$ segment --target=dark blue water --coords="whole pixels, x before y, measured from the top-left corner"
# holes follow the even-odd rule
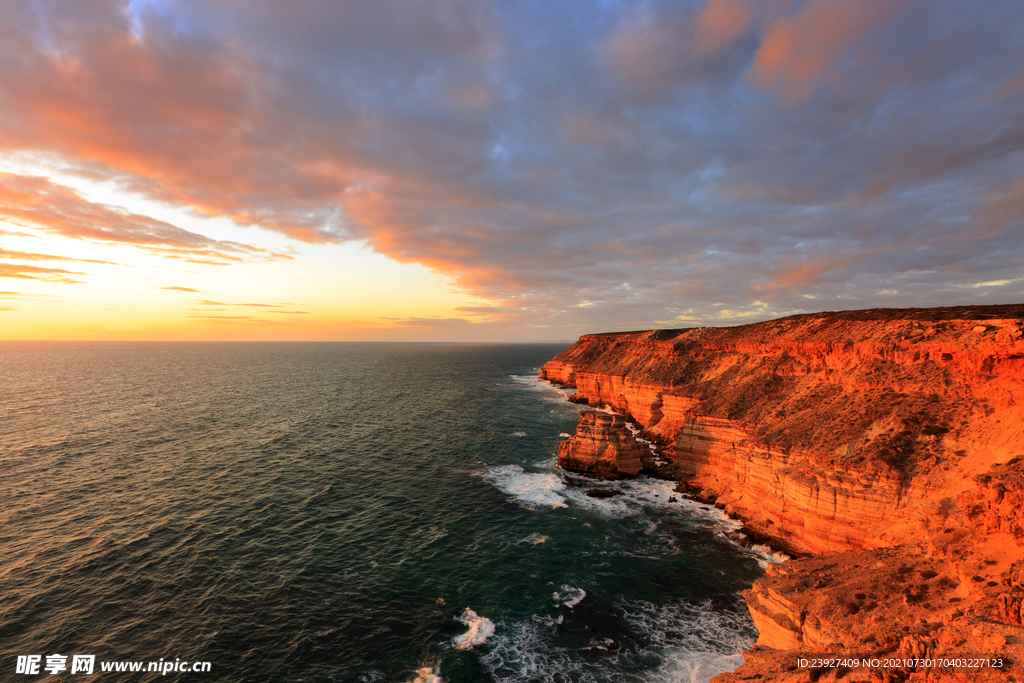
[[[733,668],[756,636],[738,593],[762,573],[758,557],[724,538],[736,525],[711,508],[671,499],[671,484],[647,479],[621,484],[627,495],[600,501],[583,495],[592,482],[566,476],[555,466],[557,443],[574,430],[577,408],[536,376],[538,367],[564,347],[551,345],[311,344],[30,344],[0,344],[0,680],[58,679],[14,674],[18,655],[67,655],[69,679],[71,654],[95,654],[96,680],[307,681],[538,681],[691,681]],[[210,661],[209,673],[100,673],[100,662],[161,660]]]

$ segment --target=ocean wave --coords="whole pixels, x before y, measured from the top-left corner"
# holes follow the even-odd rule
[[[408,682],[411,683],[443,683],[443,680],[440,675],[440,666],[432,667],[428,666],[418,669],[415,673],[417,677]]]
[[[652,478],[642,475],[634,479],[615,482],[614,487],[623,494],[608,498],[593,498],[586,495],[590,481],[596,486],[606,487],[608,483],[573,473],[572,477],[587,483],[583,486],[568,488],[565,496],[575,506],[583,507],[607,517],[618,518],[638,515],[647,510],[677,511],[705,526],[712,528],[716,534],[727,538],[742,529],[742,522],[731,518],[724,512],[711,505],[684,497],[675,490],[676,482]]]
[[[774,550],[766,545],[760,544],[753,544],[748,548],[757,558],[760,565],[766,569],[771,564],[782,563],[792,558],[783,552]]]
[[[647,678],[652,683],[667,683],[681,681],[692,683],[706,683],[717,674],[735,670],[743,662],[742,651],[751,647],[756,639],[757,634],[747,615],[740,611],[730,611],[706,602],[696,604],[681,602],[659,605],[644,601],[634,601],[618,605],[623,618],[636,632],[645,634],[650,652],[655,653],[663,661],[657,671]]]
[[[742,651],[752,646],[757,634],[746,615],[738,611],[723,610],[709,602],[696,604],[682,602],[660,605],[643,601],[625,601],[615,606],[627,630],[613,638],[597,635],[585,646],[566,647],[559,645],[563,616],[553,619],[549,616],[535,615],[530,619],[501,624],[501,633],[490,640],[486,651],[481,654],[481,659],[497,683],[511,683],[526,680],[571,680],[577,683],[597,683],[608,680],[608,671],[616,670],[616,680],[631,683],[707,683],[714,675],[733,670],[743,663]],[[580,590],[564,585],[557,595]]]
[[[595,486],[607,484],[599,480],[574,474],[573,477],[587,483],[583,486],[569,488],[565,496],[576,506],[586,508],[607,517],[618,518],[641,514],[646,509],[689,509],[688,503],[692,502],[681,498],[674,490],[674,482],[650,478],[642,475],[636,479],[616,482],[614,486],[622,495],[606,498],[593,498],[585,495],[591,481]]]
[[[502,634],[494,638],[487,651],[481,655],[481,661],[487,667],[495,683],[518,683],[525,680],[571,680],[578,683],[597,683],[598,679],[579,655],[571,649],[555,645],[552,641],[553,631],[559,623],[552,620],[532,619],[513,623],[507,627],[503,624]]]
[[[565,490],[565,484],[556,473],[529,473],[517,465],[491,466],[482,477],[487,481],[503,492],[512,496],[519,504],[532,509],[548,509],[568,506],[558,492]]]
[[[459,621],[468,626],[467,632],[457,637],[453,640],[453,644],[459,649],[467,649],[476,645],[483,644],[495,631],[495,624],[485,617],[478,616],[472,609],[467,607],[462,615],[459,616]]]
[[[568,389],[557,385],[547,380],[542,378],[538,375],[510,375],[509,377],[518,385],[524,388],[542,393],[545,400],[561,403],[566,403],[577,392],[573,389]]]
[[[523,544],[536,545],[544,543],[550,540],[549,536],[534,532],[516,542],[518,544]]]
[[[447,528],[440,527],[433,525],[428,528],[424,534],[425,546],[449,536]]]
[[[554,592],[552,597],[556,604],[562,605],[571,609],[580,603],[588,594],[582,589],[567,585],[562,585],[559,591]]]

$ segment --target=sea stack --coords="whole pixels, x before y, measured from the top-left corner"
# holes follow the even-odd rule
[[[649,447],[637,441],[626,425],[626,418],[620,415],[593,411],[582,411],[575,436],[561,443],[558,450],[560,466],[567,470],[610,479],[635,476],[644,469],[653,469],[654,461]]]
[[[799,653],[880,653],[910,657],[986,653],[1004,658],[1004,668],[945,674],[911,666],[884,674],[899,680],[1024,679],[1024,401],[1024,305],[920,309],[889,309],[801,315],[745,326],[586,335],[543,367],[542,377],[578,390],[577,400],[630,416],[659,449],[682,484],[744,521],[750,530],[800,558],[774,567],[744,595],[761,637],[742,668],[714,680],[807,680],[808,671],[790,671]],[[585,411],[577,434],[559,450],[562,467],[587,472],[612,459],[595,454],[622,451],[621,430]]]

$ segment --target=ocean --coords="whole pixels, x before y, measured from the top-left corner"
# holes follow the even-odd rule
[[[0,351],[0,680],[55,680],[45,667],[71,680],[314,682],[697,682],[738,666],[757,635],[739,593],[763,573],[766,557],[730,540],[740,526],[712,507],[678,498],[669,482],[644,478],[611,484],[568,474],[557,468],[556,446],[574,430],[579,407],[566,401],[569,393],[538,378],[539,367],[566,345],[307,343],[3,343]],[[601,500],[584,495],[591,486],[619,487],[625,495]]]

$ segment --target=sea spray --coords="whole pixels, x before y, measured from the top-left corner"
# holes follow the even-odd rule
[[[520,465],[504,465],[488,468],[483,478],[503,492],[512,496],[514,500],[525,507],[537,509],[548,509],[568,506],[558,493],[566,488],[558,474],[549,472],[541,473],[526,472]]]
[[[408,683],[443,683],[443,680],[440,675],[440,667],[432,667],[429,666],[418,669],[415,673],[416,677]]]
[[[468,627],[468,631],[452,640],[457,649],[466,649],[485,643],[489,637],[495,633],[495,625],[488,618],[477,615],[472,609],[468,608],[457,619]]]

